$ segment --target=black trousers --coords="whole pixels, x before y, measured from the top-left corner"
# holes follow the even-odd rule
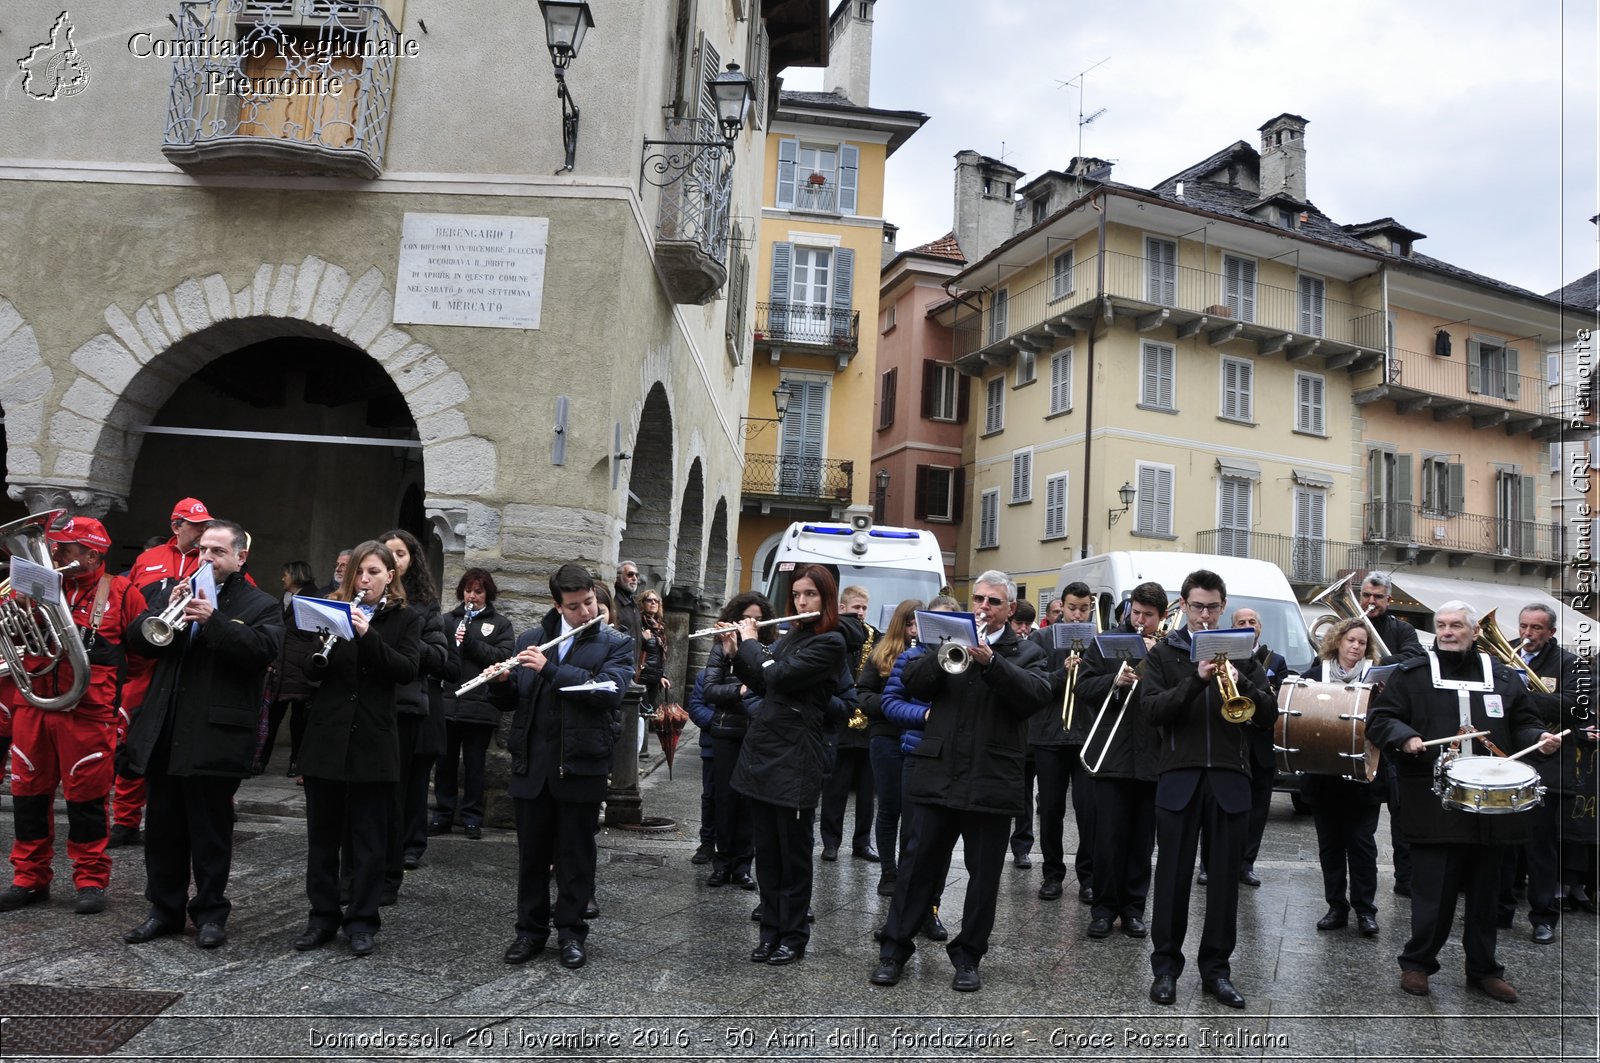
[[[263,771],[268,766],[283,717],[289,714],[291,744],[290,765],[296,762],[309,716],[308,703],[306,699],[275,700],[268,709],[268,729],[259,760],[259,765]]]
[[[855,815],[851,841],[853,850],[871,848],[875,812],[874,803],[874,786],[868,747],[842,747],[836,751],[834,768],[822,792],[820,815],[820,835],[824,847],[840,847],[843,839],[843,823],[847,804],[852,792],[855,797]]]
[[[1159,849],[1154,879],[1155,895],[1150,925],[1152,974],[1179,977],[1185,964],[1182,950],[1187,930],[1189,904],[1199,837],[1203,829],[1210,839],[1212,860],[1218,867],[1239,868],[1246,839],[1248,812],[1226,813],[1220,808],[1212,792],[1209,773],[1203,773],[1188,806],[1179,812],[1155,807],[1156,838]],[[1206,980],[1230,977],[1230,959],[1237,937],[1238,874],[1209,874],[1204,921],[1197,960],[1200,976]]]
[[[1023,793],[1024,811],[1015,818],[1015,825],[1011,832],[1009,841],[1011,852],[1017,856],[1027,855],[1031,852],[1035,839],[1033,826],[1036,765],[1031,746],[1025,761],[1025,772]]]
[[[1324,887],[1324,898],[1331,909],[1347,911],[1353,908],[1358,915],[1376,915],[1377,861],[1376,832],[1381,805],[1362,800],[1353,794],[1358,784],[1350,784],[1346,786],[1331,785],[1318,789],[1311,804]],[[1338,783],[1342,780],[1324,780],[1329,783]]]
[[[386,839],[396,785],[392,782],[348,782],[307,776],[305,786],[307,825],[307,896],[311,906],[309,928],[334,930],[343,925],[347,933],[376,932],[380,927],[379,904],[384,882]],[[340,911],[340,846],[347,844],[350,900]]]
[[[224,924],[232,907],[225,895],[231,867],[233,819],[232,800],[240,784],[240,779],[205,776],[173,776],[160,772],[147,775],[145,862],[147,883],[145,895],[150,904],[150,916],[170,926],[183,926],[185,911],[196,926],[208,923]],[[195,885],[194,898],[187,898],[191,875]]]
[[[481,825],[484,815],[486,755],[495,730],[494,725],[446,720],[446,752],[438,761],[434,772],[435,819],[446,825],[452,824],[458,816],[462,825]]]
[[[560,942],[585,940],[589,929],[582,912],[595,890],[597,849],[595,839],[601,802],[572,802],[556,800],[547,786],[534,799],[514,798],[514,810],[518,840],[517,932],[530,934],[542,942],[548,939],[552,921]],[[552,911],[549,888],[553,864],[557,898]]]
[[[1551,794],[1527,815],[1531,838],[1520,848],[1525,860],[1527,876],[1527,896],[1530,924],[1555,926],[1559,922],[1560,910],[1558,891],[1561,879],[1561,818],[1564,804],[1556,794]],[[1508,853],[1501,866],[1498,914],[1505,919],[1514,919],[1517,905],[1513,888],[1518,862]]]
[[[403,857],[408,854],[419,855],[426,850],[427,796],[430,775],[437,756],[433,754],[419,754],[415,752],[423,729],[430,724],[426,716],[400,714],[397,726],[401,749],[400,768],[401,777],[394,787],[394,802],[387,830],[385,850],[385,888],[391,892],[398,892],[403,880]]]
[[[1389,796],[1388,801],[1389,821],[1394,867],[1394,881],[1396,886],[1410,886],[1413,873],[1410,844],[1400,829],[1396,810],[1399,806],[1398,785],[1398,776],[1391,770],[1388,774]]]
[[[1067,800],[1070,789],[1078,844],[1074,860],[1074,873],[1080,886],[1091,884],[1093,875],[1094,816],[1094,794],[1089,782],[1091,777],[1080,760],[1081,746],[1032,747],[1037,783],[1038,838],[1043,858],[1043,880],[1064,882],[1066,875],[1064,852],[1064,829]]]
[[[902,752],[898,736],[876,736],[869,740],[869,759],[875,783],[877,806],[875,821],[875,838],[881,859],[880,874],[893,876],[897,873],[902,842],[902,816],[904,808],[903,774],[906,757]]]
[[[731,782],[742,746],[742,738],[714,738],[711,762],[714,786],[715,832],[713,870],[731,874],[749,873],[754,857],[751,801],[732,787]]]
[[[1258,857],[1270,811],[1275,773],[1272,767],[1265,767],[1253,761],[1251,780],[1251,806],[1247,823],[1247,838],[1242,857],[1241,869],[1252,868]]]
[[[1462,938],[1466,972],[1469,978],[1501,977],[1504,969],[1496,960],[1496,912],[1500,867],[1508,848],[1501,846],[1414,843],[1411,848],[1413,876],[1411,906],[1412,935],[1398,959],[1401,970],[1416,970],[1431,975],[1440,969],[1436,956],[1448,938],[1454,921],[1458,893],[1466,892]]]
[[[948,876],[953,848],[958,839],[962,841],[969,879],[960,929],[945,948],[954,966],[977,966],[985,955],[995,919],[1000,880],[1007,853],[1012,816],[914,803],[916,842],[900,869],[880,949],[880,958],[904,963],[915,951],[914,938],[940,894]]]
[[[814,810],[787,808],[752,798],[746,798],[754,834],[756,875],[760,891],[760,939],[763,944],[788,946],[802,951],[808,942],[810,933],[807,914],[811,902],[813,867],[812,859]]]
[[[1094,858],[1092,882],[1095,899],[1092,916],[1110,920],[1144,917],[1152,876],[1152,856],[1156,841],[1155,783],[1125,778],[1091,778],[1094,795]]]
[[[700,759],[701,771],[701,822],[699,830],[699,838],[703,844],[710,843],[714,849],[715,835],[715,793],[713,756],[707,747],[702,746]]]

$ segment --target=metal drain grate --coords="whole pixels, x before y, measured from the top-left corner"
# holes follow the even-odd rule
[[[183,995],[176,993],[13,984],[0,985],[0,1056],[106,1055],[121,1046]]]

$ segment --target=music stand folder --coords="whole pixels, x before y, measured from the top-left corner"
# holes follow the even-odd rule
[[[322,635],[333,634],[348,640],[355,637],[350,618],[351,603],[296,595],[292,600],[294,622],[297,629]]]
[[[1251,627],[1210,631],[1193,631],[1190,658],[1192,662],[1211,661],[1222,655],[1230,660],[1241,660],[1250,657],[1255,650],[1256,632]]]
[[[1064,622],[1051,625],[1049,629],[1053,637],[1053,649],[1073,652],[1075,643],[1078,650],[1082,650],[1096,638],[1097,632],[1093,623],[1079,622]]]
[[[918,641],[925,646],[935,647],[944,642],[949,642],[970,648],[979,645],[974,613],[935,612],[918,610],[916,614],[918,629]]]
[[[1145,642],[1141,635],[1133,633],[1110,633],[1097,636],[1094,641],[1104,658],[1109,661],[1135,661],[1143,659],[1147,654]]]

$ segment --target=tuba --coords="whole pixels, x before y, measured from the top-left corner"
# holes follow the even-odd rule
[[[1359,618],[1367,631],[1369,644],[1381,659],[1391,656],[1390,650],[1382,640],[1366,611],[1361,605],[1351,581],[1356,577],[1354,571],[1334,582],[1310,599],[1310,604],[1326,604],[1333,612],[1320,616],[1311,627],[1310,634],[1315,644],[1320,645],[1321,640],[1333,626],[1342,621]]]
[[[1522,673],[1529,689],[1542,694],[1555,693],[1543,678],[1532,672],[1500,631],[1495,620],[1496,610],[1491,609],[1480,621],[1477,645],[1512,670]]]
[[[90,662],[70,607],[65,602],[45,603],[13,595],[0,602],[0,657],[19,692],[33,707],[48,711],[64,710],[74,707],[86,691],[90,678]],[[34,514],[0,527],[0,550],[13,557],[20,557],[43,567],[55,569],[46,541],[46,534],[54,522],[66,513],[62,509]],[[46,697],[34,690],[34,682],[55,670],[65,660],[70,662],[72,677],[69,687],[54,697]],[[37,668],[29,669],[25,662],[27,657],[44,658]]]

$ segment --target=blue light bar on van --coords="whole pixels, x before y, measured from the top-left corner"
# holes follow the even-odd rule
[[[868,534],[873,537],[877,537],[893,539],[914,540],[920,537],[918,532],[914,531],[893,531],[876,529],[872,529]]]
[[[801,529],[802,532],[831,535],[848,536],[853,534],[852,529],[844,527],[829,527],[809,525],[805,525]]]

